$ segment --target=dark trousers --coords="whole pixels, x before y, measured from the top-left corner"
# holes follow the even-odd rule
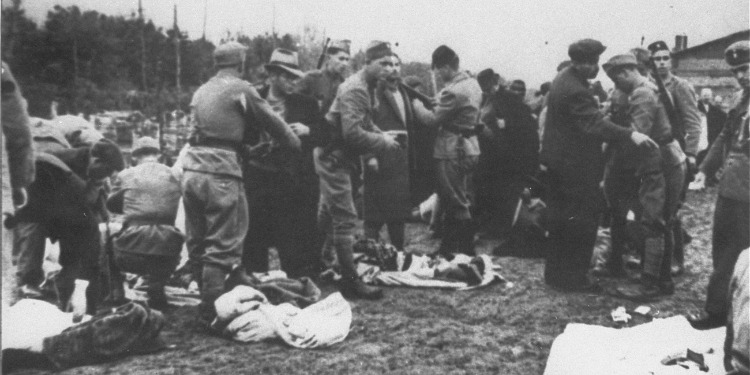
[[[729,304],[728,298],[729,284],[738,256],[742,251],[750,246],[750,234],[748,230],[750,226],[750,203],[718,196],[714,216],[712,247],[712,253],[713,271],[709,281],[705,309],[708,313],[726,317]]]
[[[267,272],[269,268],[269,248],[275,247],[278,252],[282,269],[292,278],[309,275],[318,264],[322,245],[322,237],[317,228],[317,196],[311,200],[307,191],[310,187],[303,186],[282,172],[270,172],[256,170],[246,170],[246,193],[248,201],[249,221],[248,232],[244,242],[243,265],[249,272]]]
[[[602,209],[602,200],[596,179],[588,178],[571,174],[567,175],[556,171],[549,171],[550,186],[551,186],[549,207],[550,213],[550,231],[551,247],[546,259],[544,275],[546,284],[566,289],[579,287],[588,283],[587,275],[597,234],[598,222],[598,216]]]
[[[450,159],[438,159],[436,163],[438,195],[440,199],[440,203],[444,210],[446,218],[458,220],[470,220],[472,217],[470,210],[471,205],[469,188],[469,182],[478,160],[477,156],[466,156],[462,158]]]

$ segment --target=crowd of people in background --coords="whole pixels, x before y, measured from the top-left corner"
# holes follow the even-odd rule
[[[710,88],[696,94],[691,84],[672,73],[670,48],[663,41],[617,53],[601,66],[615,87],[609,92],[590,81],[598,75],[604,44],[588,38],[570,44],[567,61],[532,95],[522,79],[507,81],[491,68],[472,74],[462,69],[457,53],[445,44],[433,50],[431,69],[444,85],[434,96],[417,77],[401,77],[401,60],[389,42],[371,41],[366,48],[363,69],[348,75],[350,42],[336,39],[326,49],[321,70],[301,72],[296,51],[276,48],[266,65],[267,83],[258,88],[243,79],[246,47],[234,41],[221,44],[213,53],[217,73],[194,93],[191,104],[192,134],[173,167],[159,163],[160,143],[149,136],[136,140],[131,151],[132,166],[126,167],[120,148],[106,139],[52,126],[31,133],[22,95],[5,63],[2,68],[2,118],[15,213],[4,222],[14,232],[13,254],[17,267],[18,294],[22,297],[40,298],[46,238],[60,243],[60,270],[54,281],[60,307],[93,314],[101,304],[123,300],[121,272],[135,273],[146,277],[150,307],[167,308],[164,285],[173,274],[199,285],[201,300],[198,318],[208,326],[216,316],[214,301],[225,292],[228,279],[269,272],[269,249],[277,249],[281,268],[290,278],[311,277],[316,281],[327,268],[335,267],[342,276],[336,284],[347,298],[380,299],[384,291],[360,280],[353,253],[361,217],[364,237],[381,242],[384,227],[391,245],[403,252],[412,209],[435,192],[438,244],[432,255],[450,258],[459,253],[475,256],[476,235],[506,239],[511,237],[524,194],[538,197],[548,205],[541,224],[548,242],[543,280],[552,288],[569,292],[604,292],[596,277],[624,279],[612,294],[635,301],[652,301],[674,294],[674,278],[684,274],[687,232],[678,215],[689,183],[718,185],[712,247],[713,267],[704,314],[689,318],[695,328],[711,328],[727,324],[727,316],[748,320],[747,295],[738,314],[729,298],[730,278],[740,252],[750,246],[750,205],[748,109],[750,46],[746,40],[730,45],[724,56],[741,89],[729,112],[717,106]],[[604,266],[591,270],[592,252],[600,225],[611,227],[613,249]],[[735,365],[747,369],[747,326],[733,329]],[[640,279],[627,282],[624,260],[633,253],[640,259]],[[113,213],[123,225],[100,240],[100,224],[110,222]],[[181,199],[185,210],[185,234],[174,226]],[[177,270],[183,245],[187,247],[188,261]],[[110,284],[100,282],[102,272],[110,275]]]

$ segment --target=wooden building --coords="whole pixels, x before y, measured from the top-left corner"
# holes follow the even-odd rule
[[[678,35],[675,39],[675,47],[673,51],[673,65],[675,74],[686,79],[691,83],[698,95],[703,88],[710,88],[714,94],[723,97],[722,105],[726,110],[731,104],[732,99],[740,88],[730,70],[729,66],[724,59],[724,52],[726,48],[736,41],[745,40],[750,40],[750,30],[743,30],[702,44],[687,48],[687,35]]]

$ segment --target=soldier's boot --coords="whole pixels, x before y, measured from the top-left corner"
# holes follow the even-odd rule
[[[665,251],[665,243],[663,235],[650,235],[645,239],[644,251],[643,270],[640,281],[637,285],[629,285],[618,287],[617,290],[619,296],[632,300],[646,302],[674,293],[674,286],[670,279],[666,280],[661,277],[662,267]]]
[[[211,264],[205,264],[202,269],[201,286],[201,302],[199,306],[199,322],[208,328],[216,316],[216,312],[214,304],[215,300],[223,294],[225,290],[225,283],[228,273],[219,266]]]
[[[147,292],[148,300],[148,306],[154,309],[159,310],[164,310],[169,306],[164,288],[165,284],[162,280],[154,280],[152,277],[149,281]]]
[[[476,230],[474,222],[470,219],[458,221],[457,229],[458,227],[457,242],[458,252],[471,256],[475,256],[475,236]]]
[[[359,279],[353,259],[353,255],[352,251],[354,240],[351,236],[336,236],[333,241],[336,252],[342,273],[342,278],[339,283],[339,288],[341,292],[346,298],[353,299],[366,299],[375,300],[383,297],[383,293],[381,289],[367,285]]]
[[[458,222],[454,219],[446,216],[443,222],[442,229],[442,237],[440,245],[436,254],[434,255],[440,255],[449,260],[453,259],[455,253],[458,249]]]

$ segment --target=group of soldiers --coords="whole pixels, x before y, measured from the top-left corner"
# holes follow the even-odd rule
[[[389,42],[371,41],[366,48],[363,69],[347,77],[350,49],[348,40],[335,41],[326,48],[323,69],[302,73],[296,51],[277,48],[266,65],[267,84],[259,89],[243,79],[246,47],[236,42],[223,43],[213,51],[217,74],[195,92],[191,104],[192,132],[173,169],[158,163],[159,143],[147,136],[136,141],[131,154],[136,165],[125,170],[119,148],[104,139],[37,152],[35,162],[10,157],[11,171],[20,176],[11,179],[17,211],[13,219],[21,292],[37,294],[44,237],[60,240],[62,269],[57,285],[63,300],[72,300],[79,280],[93,280],[101,251],[97,225],[108,211],[123,215],[123,228],[111,235],[111,263],[119,270],[148,275],[149,295],[155,307],[167,304],[162,286],[176,268],[184,241],[190,257],[180,272],[200,284],[200,319],[210,322],[215,315],[213,303],[225,290],[226,280],[233,275],[268,272],[270,247],[277,248],[282,269],[292,278],[316,275],[336,261],[341,272],[340,290],[350,298],[381,299],[382,291],[360,281],[353,258],[358,212],[355,207],[356,177],[364,174],[364,229],[366,237],[377,238],[385,225],[392,244],[401,251],[418,180],[429,178],[439,199],[443,224],[442,240],[436,253],[448,257],[457,252],[473,255],[478,206],[506,199],[500,211],[510,212],[526,177],[540,177],[548,187],[544,197],[549,206],[547,227],[552,245],[547,257],[544,278],[550,286],[568,291],[591,291],[598,287],[590,278],[589,265],[603,206],[608,206],[612,217],[613,254],[600,276],[624,276],[622,260],[628,241],[642,249],[642,275],[638,284],[618,287],[618,296],[644,301],[674,293],[673,276],[684,272],[684,230],[677,216],[691,172],[696,171],[695,183],[701,185],[723,165],[714,224],[714,267],[705,314],[692,320],[698,327],[724,323],[728,277],[740,251],[748,246],[748,41],[735,43],[726,50],[726,58],[743,92],[701,164],[696,165],[701,127],[696,96],[690,84],[671,73],[671,53],[664,41],[614,56],[602,66],[616,87],[604,111],[588,83],[599,72],[599,57],[606,48],[596,40],[584,39],[569,45],[570,61],[561,65],[544,98],[538,126],[531,111],[488,68],[475,78],[460,67],[458,54],[448,46],[439,46],[432,54],[431,69],[445,85],[433,99],[423,97],[400,74],[401,61]],[[6,130],[6,93],[22,103],[19,90],[5,92],[7,66],[3,66],[3,126]],[[180,233],[174,226],[180,196],[184,202],[186,234]],[[495,165],[486,157],[494,152],[517,158],[517,162]],[[89,312],[101,291],[91,282],[87,290]],[[635,212],[636,226],[627,227],[628,212]],[[104,181],[119,170],[108,193]],[[483,175],[472,188],[474,171]],[[422,140],[430,139],[427,151]]]

